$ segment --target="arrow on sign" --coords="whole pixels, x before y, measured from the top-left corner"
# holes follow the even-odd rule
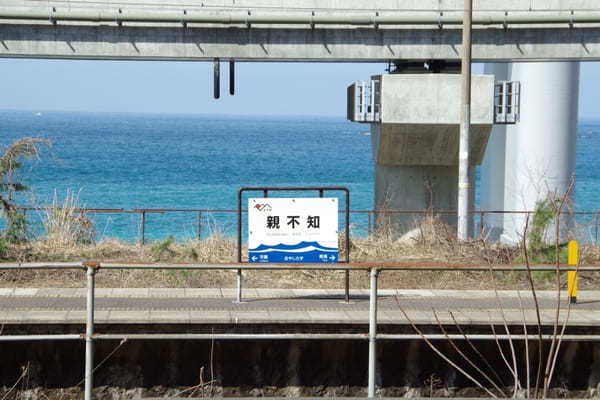
[[[254,255],[252,258],[252,261],[256,261],[257,259],[256,255],[255,257]]]
[[[333,255],[332,255],[328,258],[332,261],[333,261],[337,258]]]

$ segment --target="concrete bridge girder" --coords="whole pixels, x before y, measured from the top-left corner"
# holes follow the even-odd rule
[[[389,27],[377,29],[370,27],[344,28],[311,28],[293,27],[269,28],[259,27],[248,29],[244,27],[154,26],[72,25],[74,24],[25,23],[0,23],[0,57],[88,59],[175,60],[203,61],[217,58],[260,61],[386,62],[395,59],[436,59],[459,60],[461,52],[461,29],[438,28],[396,29]],[[501,28],[473,29],[473,62],[494,61],[565,60],[600,60],[600,27],[563,28],[521,28],[505,31]]]
[[[193,3],[183,0],[127,0],[90,1],[4,0],[0,8],[0,57],[159,60],[209,60],[214,58],[273,61],[336,61],[378,62],[396,59],[436,59],[459,60],[461,52],[461,28],[463,0],[297,0],[205,0]],[[474,0],[472,61],[600,60],[600,11],[597,0],[505,0]],[[278,18],[289,21],[297,19],[303,23],[280,25],[264,23]],[[183,23],[185,15],[205,18],[205,23]],[[318,25],[319,18],[340,20],[339,24]],[[255,17],[260,21],[262,16],[266,18],[261,24],[245,24]],[[554,23],[542,23],[541,19],[553,15]],[[355,20],[355,25],[343,25],[345,20]],[[396,18],[403,20],[402,24],[392,25]],[[133,22],[121,22],[128,15]],[[223,24],[212,24],[207,22],[222,20]],[[523,24],[530,19],[536,24]],[[18,19],[21,14],[30,17]]]

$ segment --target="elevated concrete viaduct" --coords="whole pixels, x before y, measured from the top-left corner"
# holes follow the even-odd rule
[[[214,58],[265,61],[328,61],[377,62],[400,59],[420,60],[433,59],[459,60],[461,51],[462,2],[457,0],[380,0],[376,1],[308,0],[213,0],[187,2],[179,0],[164,2],[141,0],[91,2],[87,0],[71,1],[4,0],[0,7],[0,57],[161,60],[210,60]],[[595,0],[513,0],[509,1],[479,0],[474,2],[472,55],[474,62],[548,60],[600,60],[600,8]]]

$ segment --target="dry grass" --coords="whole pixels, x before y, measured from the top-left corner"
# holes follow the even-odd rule
[[[353,239],[351,252],[353,261],[406,262],[482,263],[486,265],[489,261],[495,264],[508,264],[515,254],[519,252],[519,248],[495,244],[486,243],[482,240],[476,239],[466,242],[458,242],[454,230],[438,217],[432,216],[426,216],[418,222],[411,238],[405,239],[398,239],[390,232],[386,230],[379,231],[363,239]]]
[[[76,214],[50,214],[61,220],[65,220],[63,224],[52,223],[54,234],[38,240],[9,247],[4,259],[23,262],[44,261],[75,261],[94,260],[122,262],[228,263],[237,261],[237,246],[234,240],[217,233],[204,240],[192,240],[180,243],[171,238],[162,241],[141,245],[115,240],[103,240],[96,243],[78,243],[77,229],[73,230],[74,223],[66,220],[77,218]],[[449,227],[436,217],[426,217],[418,227],[418,234],[409,241],[400,241],[387,232],[378,232],[368,237],[351,239],[351,262],[476,263],[487,264],[490,260],[494,264],[508,263],[519,252],[519,248],[488,244],[480,240],[459,244]],[[138,270],[122,271],[109,270],[98,273],[97,280],[99,287],[234,287],[236,282],[235,271],[142,271]],[[435,272],[391,271],[381,275],[381,288],[483,289],[490,288],[488,273],[469,273],[453,271]],[[344,271],[299,271],[244,271],[245,287],[306,288],[344,288]],[[0,286],[79,287],[84,285],[84,274],[79,271],[18,271],[14,272],[0,272]],[[591,263],[600,261],[600,247],[581,247],[581,258],[583,263]],[[369,280],[366,272],[351,272],[350,276],[351,288],[367,288]],[[508,288],[514,287],[515,283],[525,285],[524,277],[517,274],[507,274],[499,277],[500,286]],[[581,273],[580,287],[595,287],[600,278],[591,273]],[[340,249],[346,248],[342,238]],[[339,258],[344,259],[345,255],[343,250]]]
[[[66,195],[62,201],[59,199],[55,190],[52,204],[42,210],[42,224],[45,234],[42,240],[48,246],[55,246],[59,248],[70,247],[80,244],[95,243],[95,228],[93,223],[88,217],[86,213],[75,211],[80,208],[79,203],[79,194],[67,189]]]

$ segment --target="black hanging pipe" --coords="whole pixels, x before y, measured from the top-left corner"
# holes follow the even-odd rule
[[[235,64],[234,60],[230,60],[229,63],[229,89],[230,95],[234,95],[235,93]]]
[[[220,60],[216,57],[214,60],[214,97],[215,99],[219,99],[220,95]]]

